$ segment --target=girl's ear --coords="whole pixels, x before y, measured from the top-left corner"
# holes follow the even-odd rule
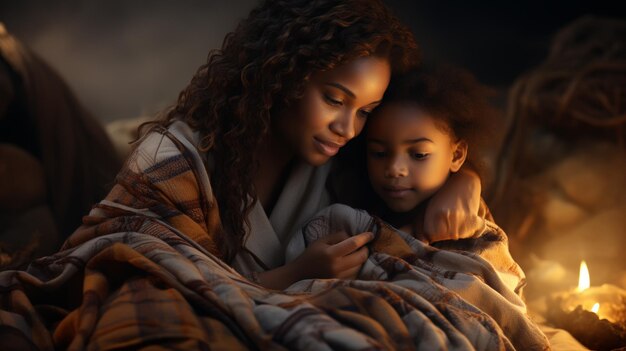
[[[450,167],[450,171],[454,173],[458,171],[464,163],[466,159],[468,150],[468,145],[465,140],[461,140],[453,144],[453,155],[452,162]]]

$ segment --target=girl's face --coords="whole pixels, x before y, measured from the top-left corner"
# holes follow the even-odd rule
[[[275,137],[280,138],[281,144],[288,150],[292,150],[304,161],[315,166],[322,165],[335,155],[344,144],[360,133],[370,112],[379,104],[390,80],[390,65],[386,59],[371,56],[360,58],[330,70],[313,74],[306,85],[302,97],[278,116],[274,127]]]
[[[446,130],[430,114],[423,111],[417,106],[412,104],[391,103],[380,107],[375,118],[371,119],[367,129],[367,164],[370,181],[375,191],[393,212],[408,212],[435,193],[446,181],[450,173],[458,171],[465,159],[468,145],[463,141],[456,142]]]

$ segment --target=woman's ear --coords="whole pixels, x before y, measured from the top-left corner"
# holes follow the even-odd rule
[[[452,162],[450,167],[450,171],[454,173],[458,171],[464,163],[466,159],[468,150],[468,145],[465,140],[461,140],[453,144],[453,155]]]

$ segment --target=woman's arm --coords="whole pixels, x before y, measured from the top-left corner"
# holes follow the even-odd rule
[[[472,170],[465,167],[457,172],[452,174],[444,185],[433,197],[429,202],[425,212],[424,225],[424,229],[426,237],[429,242],[434,242],[443,240],[458,239],[472,236],[476,230],[484,225],[483,219],[477,215],[480,207],[481,183],[478,174]]]

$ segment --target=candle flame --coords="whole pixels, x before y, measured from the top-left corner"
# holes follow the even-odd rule
[[[591,311],[597,314],[598,313],[600,304],[599,303],[595,303],[591,309]]]
[[[590,286],[590,277],[588,269],[585,261],[583,260],[580,265],[579,281],[578,286],[578,291],[581,292],[589,288]]]

